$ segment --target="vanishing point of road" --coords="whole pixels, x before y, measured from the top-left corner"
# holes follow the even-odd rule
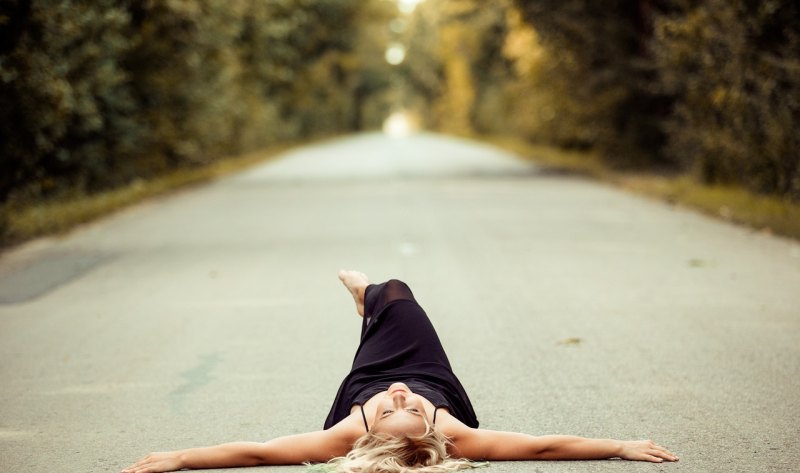
[[[339,268],[361,269],[376,281],[394,277],[407,281],[434,323],[485,428],[630,439],[651,438],[681,456],[679,463],[662,465],[618,461],[493,463],[486,472],[800,472],[800,245],[584,179],[544,172],[499,150],[470,142],[425,133],[395,140],[379,134],[362,134],[296,149],[249,171],[143,203],[62,236],[35,240],[0,256],[0,472],[115,472],[147,452],[241,440],[259,440],[320,428],[358,341],[359,322],[349,296],[335,276]],[[263,472],[302,471],[302,467],[264,468]]]

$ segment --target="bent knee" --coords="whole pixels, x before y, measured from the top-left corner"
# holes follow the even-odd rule
[[[406,283],[397,279],[391,279],[386,281],[383,288],[384,296],[384,301],[388,302],[389,301],[401,299],[414,300],[414,297],[412,291]]]

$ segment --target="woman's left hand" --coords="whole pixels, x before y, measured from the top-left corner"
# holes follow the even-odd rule
[[[175,471],[179,470],[183,467],[180,460],[180,452],[159,452],[151,453],[132,465],[123,470],[122,473],[159,473]]]
[[[671,461],[678,461],[678,457],[673,454],[665,448],[658,445],[650,440],[642,440],[640,441],[622,441],[622,449],[618,457],[628,460],[656,462]]]

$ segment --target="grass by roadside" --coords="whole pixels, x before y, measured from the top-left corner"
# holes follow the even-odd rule
[[[565,151],[550,147],[530,144],[513,137],[488,136],[476,138],[510,151],[547,168],[584,175],[614,184],[628,190],[701,211],[706,214],[751,227],[759,231],[785,236],[800,240],[800,204],[792,203],[776,197],[760,195],[738,187],[703,184],[688,176],[671,176],[652,173],[634,173],[614,170],[603,164],[599,157],[590,153]]]
[[[80,224],[88,222],[148,198],[164,194],[171,191],[218,178],[268,160],[300,143],[285,143],[253,152],[221,159],[205,166],[188,169],[178,169],[167,174],[150,179],[137,180],[125,186],[91,195],[79,195],[66,199],[34,203],[20,207],[3,209],[0,220],[5,226],[0,234],[0,248],[5,248],[38,237],[66,232]]]

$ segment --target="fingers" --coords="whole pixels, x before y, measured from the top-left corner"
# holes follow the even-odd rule
[[[663,462],[663,459],[654,455],[653,455],[645,453],[642,456],[642,460],[656,463],[660,463]]]
[[[152,455],[148,455],[140,460],[121,471],[121,473],[150,473],[156,471],[156,470],[152,468],[153,463],[152,459]]]
[[[159,473],[179,470],[181,466],[179,458],[179,452],[154,452],[149,454],[142,458],[137,462],[123,470],[122,473]]]
[[[121,471],[121,473],[153,473],[162,471],[151,466],[143,465],[134,465]]]
[[[137,472],[137,468],[139,467],[143,460],[141,460],[129,466],[121,471],[121,473],[135,473]]]
[[[653,445],[645,453],[650,456],[658,458],[658,462],[661,462],[662,460],[673,461],[678,461],[678,457],[671,452],[665,448],[654,443],[650,442]]]
[[[674,454],[665,448],[657,445],[654,448],[656,452],[656,455],[666,460],[671,461],[678,461],[678,457]]]
[[[121,473],[138,473],[141,471],[142,465],[139,465],[139,463],[132,465],[122,470]]]
[[[638,441],[633,441],[629,442],[630,450],[628,455],[623,457],[628,459],[658,463],[665,461],[678,461],[678,457],[665,448],[655,443],[651,440],[642,440]]]

